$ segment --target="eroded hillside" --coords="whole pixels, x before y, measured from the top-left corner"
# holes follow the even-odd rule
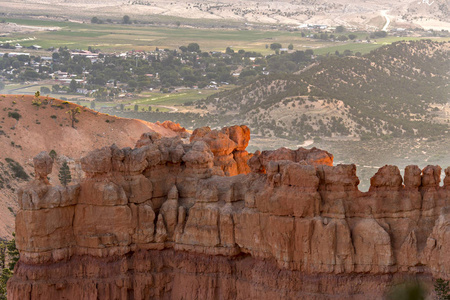
[[[93,149],[116,142],[119,147],[131,147],[143,132],[156,131],[167,136],[177,135],[173,131],[164,127],[143,121],[115,117],[104,114],[67,102],[52,98],[14,95],[0,95],[0,234],[0,238],[10,237],[14,229],[14,217],[18,208],[15,193],[19,185],[33,178],[32,157],[43,149],[49,152],[55,151],[55,166],[59,169],[62,162],[67,161],[71,167],[73,180],[78,182],[82,174],[78,161],[80,157]],[[76,117],[75,127],[73,129],[68,110],[80,108],[80,113]],[[50,181],[54,183],[58,182],[57,172],[50,176]]]
[[[48,17],[88,19],[94,16],[122,17],[124,13],[140,19],[147,18],[153,21],[173,22],[173,18],[182,18],[184,23],[199,24],[195,19],[201,19],[209,25],[214,24],[232,25],[242,21],[254,24],[288,24],[294,26],[304,23],[310,24],[341,25],[362,29],[381,29],[386,21],[386,15],[390,18],[390,27],[419,27],[441,29],[449,29],[449,5],[445,0],[425,1],[415,1],[403,0],[394,2],[390,1],[353,1],[343,0],[327,1],[319,0],[290,1],[286,0],[274,1],[240,1],[224,0],[220,1],[200,0],[194,1],[146,0],[136,0],[92,1],[80,0],[65,2],[54,0],[28,1],[26,7],[21,0],[0,1],[4,12],[18,14],[19,6],[21,14],[34,15],[38,12]]]

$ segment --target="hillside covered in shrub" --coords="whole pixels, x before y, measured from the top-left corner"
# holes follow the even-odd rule
[[[324,57],[320,63],[297,75],[291,74],[279,74],[261,77],[247,85],[211,96],[204,101],[196,103],[197,107],[208,110],[208,120],[220,126],[237,123],[247,123],[253,131],[262,135],[296,139],[298,140],[317,137],[378,137],[383,136],[400,137],[429,136],[445,134],[449,130],[448,103],[450,92],[449,80],[450,60],[450,42],[441,43],[428,40],[399,42],[379,48],[364,56],[332,57]]]

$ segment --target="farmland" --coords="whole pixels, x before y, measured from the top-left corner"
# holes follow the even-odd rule
[[[20,25],[42,27],[52,29],[39,31],[14,33],[0,38],[0,43],[19,41],[25,47],[36,45],[41,46],[45,49],[52,47],[66,46],[71,49],[86,49],[90,46],[106,52],[137,50],[149,51],[158,48],[176,49],[180,46],[193,42],[199,43],[203,51],[224,51],[227,46],[237,50],[254,51],[264,54],[273,54],[272,49],[265,47],[272,43],[279,43],[286,47],[292,43],[296,50],[312,49],[318,54],[334,53],[336,50],[341,51],[348,49],[357,52],[366,53],[387,43],[408,39],[416,39],[420,37],[400,37],[390,36],[378,39],[373,43],[325,41],[303,37],[299,30],[266,30],[211,28],[207,29],[190,27],[160,27],[149,24],[144,25],[140,24],[127,25],[121,24],[98,24],[25,19],[13,19],[3,18],[4,21]],[[363,37],[365,33],[356,34]],[[435,38],[441,40],[449,38]]]

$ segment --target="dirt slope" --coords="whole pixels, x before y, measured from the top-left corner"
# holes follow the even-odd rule
[[[50,0],[26,0],[24,6],[24,0],[0,0],[2,12],[15,15],[24,15],[35,16],[41,14],[43,19],[47,17],[60,20],[69,19],[89,21],[93,16],[116,19],[121,18],[125,13],[133,19],[154,21],[155,16],[161,16],[163,20],[167,17],[194,19],[205,19],[221,22],[231,21],[236,22],[297,25],[304,24],[324,24],[333,26],[340,25],[362,29],[381,29],[387,20],[383,16],[387,14],[391,25],[388,29],[402,27],[420,27],[438,30],[450,28],[449,17],[449,5],[447,0],[425,0],[421,1],[403,0],[396,1],[380,0],[367,0],[361,1],[337,0],[331,1],[317,0],[289,1],[291,0],[265,1],[248,0],[244,1],[228,0],[215,1],[207,0],[198,0],[194,2],[189,0],[174,1],[170,0],[137,0],[133,1],[121,0],[97,1],[75,0],[70,1]]]
[[[77,180],[76,167],[76,161],[82,156],[93,149],[117,143],[119,147],[133,147],[136,141],[142,133],[154,130],[166,136],[172,136],[177,135],[173,131],[152,123],[139,120],[120,118],[99,113],[77,105],[52,98],[40,97],[42,103],[39,107],[33,104],[34,96],[10,95],[0,95],[0,238],[9,237],[14,230],[14,214],[17,210],[17,202],[15,198],[15,192],[18,186],[27,180],[20,178],[31,178],[33,174],[32,159],[38,152],[54,150],[57,154],[56,164],[50,180],[57,180],[59,165],[68,158],[73,172],[72,176]],[[75,125],[76,129],[71,127],[71,121],[66,111],[77,107],[81,108],[81,113],[76,117],[80,120]],[[26,174],[20,172],[21,166]],[[18,122],[14,117],[19,118]]]

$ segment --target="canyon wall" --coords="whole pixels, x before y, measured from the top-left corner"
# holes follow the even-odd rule
[[[16,243],[21,255],[14,276],[8,283],[8,299],[320,299],[381,299],[391,284],[414,278],[430,283],[433,277],[450,278],[450,168],[445,169],[444,185],[440,186],[440,166],[428,166],[421,171],[417,166],[406,166],[403,178],[396,166],[384,166],[372,177],[370,191],[359,192],[355,165],[333,165],[333,155],[318,149],[282,149],[252,154],[245,152],[250,136],[247,126],[234,126],[220,130],[196,129],[187,142],[180,137],[167,138],[155,133],[144,134],[134,148],[119,149],[116,145],[96,150],[81,159],[82,168],[87,177],[79,184],[65,187],[49,185],[47,178],[52,169],[52,160],[44,151],[34,158],[36,179],[18,192],[20,209],[16,219]]]

